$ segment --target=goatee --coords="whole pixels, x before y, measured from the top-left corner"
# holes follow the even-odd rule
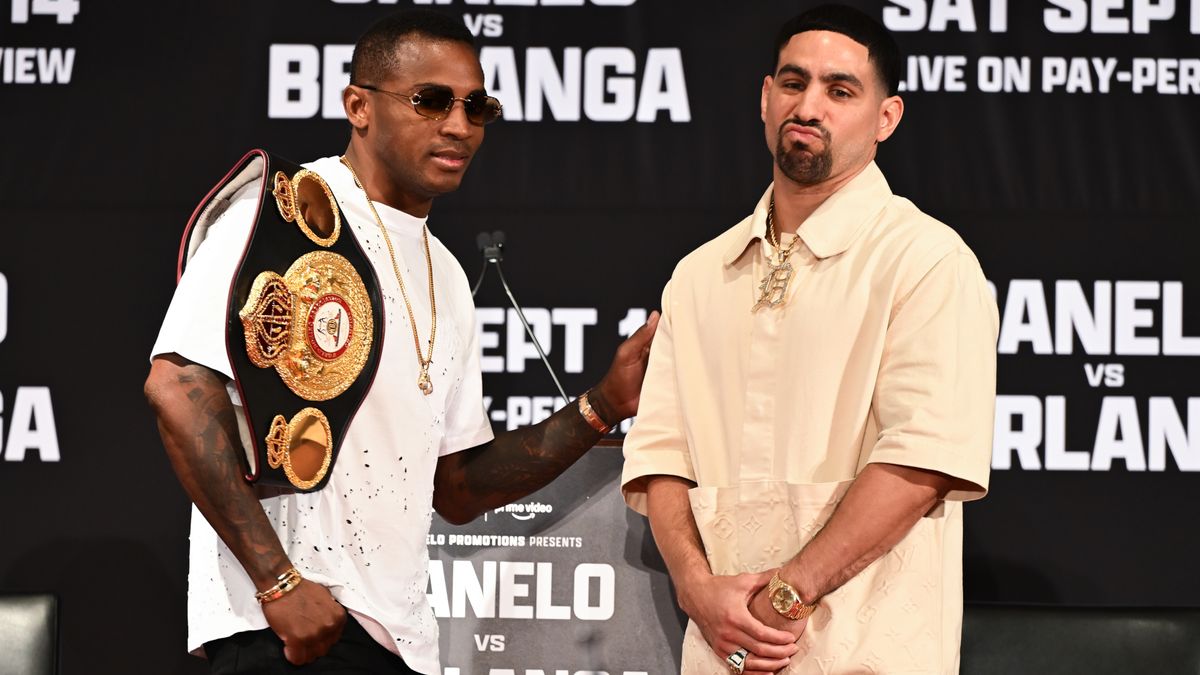
[[[829,177],[832,167],[832,155],[829,133],[818,125],[789,120],[781,126],[774,155],[777,165],[786,177],[799,185],[814,185],[822,182]],[[805,143],[794,143],[790,149],[785,146],[783,128],[788,124],[797,124],[812,128],[821,134],[823,150],[819,153],[811,151]]]

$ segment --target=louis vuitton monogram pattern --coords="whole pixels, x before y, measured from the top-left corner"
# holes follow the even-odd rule
[[[961,507],[957,504],[942,504],[918,524],[902,542],[845,585],[821,599],[799,642],[800,650],[785,675],[881,674],[886,673],[957,673],[957,640],[948,646],[941,643],[943,593],[952,593],[962,586],[960,569],[949,569],[943,560],[941,538],[956,528],[948,524],[947,513]],[[851,483],[793,484],[781,481],[745,482],[739,486],[694,488],[688,495],[712,571],[717,574],[758,573],[781,566],[821,531]],[[684,640],[682,674],[687,675],[725,675],[728,669],[721,657],[713,653],[694,624],[689,623]]]

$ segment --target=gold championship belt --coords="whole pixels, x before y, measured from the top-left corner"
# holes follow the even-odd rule
[[[382,308],[378,279],[341,213],[332,190],[320,175],[259,149],[249,152],[200,204],[188,225],[180,252],[179,275],[206,235],[209,227],[227,209],[234,195],[251,183],[259,186],[258,212],[229,293],[225,342],[243,409],[239,422],[246,447],[246,480],[306,492],[321,489],[327,481],[350,422],[365,396],[377,368],[382,341]]]

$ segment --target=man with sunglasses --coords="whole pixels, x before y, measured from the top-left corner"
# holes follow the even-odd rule
[[[146,390],[176,474],[194,503],[189,582],[189,650],[207,652],[212,672],[439,673],[437,626],[426,597],[428,558],[426,542],[432,510],[457,524],[544,487],[584,453],[614,424],[635,413],[656,316],[620,347],[609,371],[596,387],[540,424],[494,436],[484,410],[473,302],[464,271],[424,224],[434,198],[457,188],[484,135],[484,125],[500,117],[500,103],[485,93],[482,72],[469,32],[459,20],[429,11],[407,11],[379,21],[356,43],[350,84],[342,95],[352,134],[346,153],[304,165],[326,181],[379,280],[387,331],[373,382],[346,433],[326,488],[309,493],[259,494],[242,479],[237,413],[227,387],[233,372],[224,345],[226,291],[256,212],[258,183],[250,183],[234,196],[186,267],[156,344]]]
[[[626,440],[623,491],[630,506],[646,514],[684,610],[691,617],[682,649],[683,673],[896,673],[957,674],[962,606],[962,501],[982,497],[988,488],[995,392],[996,306],[975,256],[956,233],[892,193],[875,159],[878,146],[894,133],[905,109],[897,91],[901,59],[894,39],[875,19],[845,5],[818,6],[784,23],[773,45],[771,71],[762,82],[760,109],[774,177],[751,215],[679,262],[663,294],[661,330],[654,344],[638,419]]]

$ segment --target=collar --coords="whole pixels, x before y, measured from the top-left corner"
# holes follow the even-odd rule
[[[315,161],[306,166],[322,176],[330,186],[338,200],[344,216],[349,205],[361,210],[369,230],[377,229],[364,191],[358,186],[349,170],[340,160],[340,156],[330,156]],[[392,236],[414,237],[420,238],[427,223],[427,217],[417,217],[378,201],[372,202],[384,226]]]
[[[823,259],[846,252],[867,224],[871,222],[892,196],[889,186],[877,164],[873,161],[848,183],[825,200],[798,229],[797,234],[816,258]],[[773,184],[766,189],[750,218],[745,219],[738,227],[734,239],[726,250],[722,260],[725,265],[733,264],[751,244],[765,236],[767,215],[773,190]]]

